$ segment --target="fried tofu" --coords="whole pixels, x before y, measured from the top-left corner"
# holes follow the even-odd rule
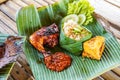
[[[100,60],[105,47],[105,38],[101,36],[97,36],[83,43],[83,46],[84,50],[82,54],[82,57],[87,57],[93,59]]]

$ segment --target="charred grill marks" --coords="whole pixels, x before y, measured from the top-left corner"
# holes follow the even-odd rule
[[[71,65],[71,61],[72,61],[70,56],[67,56],[69,55],[62,53],[64,52],[57,52],[54,54],[49,54],[51,53],[50,51],[46,51],[44,47],[45,46],[47,45],[49,47],[54,47],[58,44],[59,32],[58,26],[55,24],[53,24],[47,27],[43,27],[37,31],[33,33],[30,37],[30,42],[35,48],[41,52],[42,52],[42,53],[44,57],[44,62],[47,68],[54,71],[58,71],[58,72],[63,70],[70,66]]]
[[[59,32],[58,28],[56,24],[53,24],[47,27],[44,27],[37,31],[37,35],[42,36],[48,36]]]

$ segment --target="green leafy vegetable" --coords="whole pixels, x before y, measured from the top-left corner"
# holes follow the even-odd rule
[[[89,0],[79,0],[77,1],[73,1],[72,3],[68,3],[68,14],[67,12],[68,16],[70,14],[77,14],[77,15],[81,14],[85,14],[86,18],[86,21],[82,24],[85,25],[86,25],[93,21],[93,19],[92,15],[94,11],[94,8],[92,7],[88,1]]]

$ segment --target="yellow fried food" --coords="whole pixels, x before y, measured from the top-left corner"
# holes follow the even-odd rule
[[[101,36],[97,36],[83,43],[83,46],[84,50],[82,54],[83,57],[87,57],[93,59],[100,60],[101,57],[105,47],[105,38]]]

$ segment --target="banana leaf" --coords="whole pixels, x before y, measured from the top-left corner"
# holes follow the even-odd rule
[[[94,36],[99,35],[104,36],[106,40],[105,44],[105,49],[102,57],[100,61],[88,59],[89,58],[83,58],[80,56],[75,56],[70,54],[70,52],[68,52],[65,50],[59,47],[54,49],[56,51],[62,51],[66,53],[71,56],[73,60],[71,66],[67,69],[61,72],[55,72],[48,69],[47,69],[42,61],[40,63],[39,59],[44,57],[39,56],[40,53],[29,43],[28,39],[30,35],[31,34],[35,31],[39,29],[40,27],[49,25],[54,22],[58,25],[60,24],[60,20],[66,15],[67,6],[66,6],[69,1],[65,0],[64,0],[49,6],[43,7],[37,9],[32,5],[30,5],[21,9],[18,13],[16,17],[16,21],[18,30],[19,31],[19,35],[28,37],[25,42],[23,47],[27,60],[29,63],[32,71],[35,78],[35,80],[89,80],[111,69],[120,65],[120,45],[117,41],[116,38],[109,33],[105,31],[105,30],[95,19],[94,22],[86,26],[94,35]]]
[[[14,65],[14,63],[11,63],[9,64],[4,67],[0,69],[0,80],[6,80],[7,78],[10,74],[10,72],[12,68]],[[0,43],[3,43],[9,35],[5,34],[0,34]]]

